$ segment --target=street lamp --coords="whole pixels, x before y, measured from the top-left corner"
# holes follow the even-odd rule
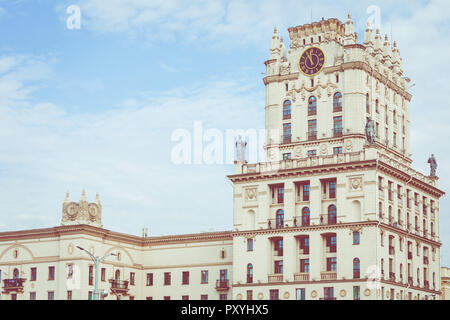
[[[110,253],[102,257],[92,255],[90,252],[83,248],[79,246],[75,246],[79,249],[85,252],[90,256],[94,263],[95,268],[94,283],[94,293],[93,300],[99,300],[98,283],[98,272],[99,266],[102,260],[109,256],[116,256],[118,255],[114,253]]]

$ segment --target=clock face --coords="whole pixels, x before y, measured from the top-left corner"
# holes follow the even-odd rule
[[[312,47],[307,49],[301,54],[299,62],[299,68],[302,72],[304,74],[308,76],[313,76],[321,72],[325,64],[325,54],[320,48],[316,47]]]
[[[70,217],[74,217],[78,212],[78,208],[77,204],[73,203],[71,203],[67,206],[66,211],[66,212]]]

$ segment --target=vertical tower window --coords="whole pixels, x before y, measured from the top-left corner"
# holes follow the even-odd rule
[[[333,103],[333,110],[334,112],[338,112],[342,111],[342,94],[339,92],[338,92],[334,94]]]
[[[317,111],[317,98],[315,96],[311,96],[308,100],[308,115],[316,115]]]
[[[286,100],[283,104],[283,120],[292,118],[291,117],[291,102],[290,100]]]

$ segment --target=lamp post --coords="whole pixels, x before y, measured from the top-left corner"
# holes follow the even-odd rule
[[[102,257],[92,255],[90,252],[83,248],[79,246],[75,246],[79,249],[87,253],[93,261],[94,263],[95,268],[94,281],[94,291],[93,300],[99,300],[98,283],[98,272],[99,266],[102,260],[109,256],[114,256],[118,255],[114,253],[110,253]]]

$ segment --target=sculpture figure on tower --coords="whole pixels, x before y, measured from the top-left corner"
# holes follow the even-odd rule
[[[367,122],[366,125],[365,131],[366,135],[366,138],[369,144],[371,144],[375,143],[375,135],[376,137],[374,121],[369,117]]]
[[[433,153],[429,159],[428,158],[428,162],[430,165],[430,176],[432,177],[436,177],[437,162],[434,156],[434,154]]]
[[[246,149],[247,143],[244,139],[243,141],[241,136],[238,136],[238,138],[235,144],[236,147],[237,161],[241,161],[245,162]]]

